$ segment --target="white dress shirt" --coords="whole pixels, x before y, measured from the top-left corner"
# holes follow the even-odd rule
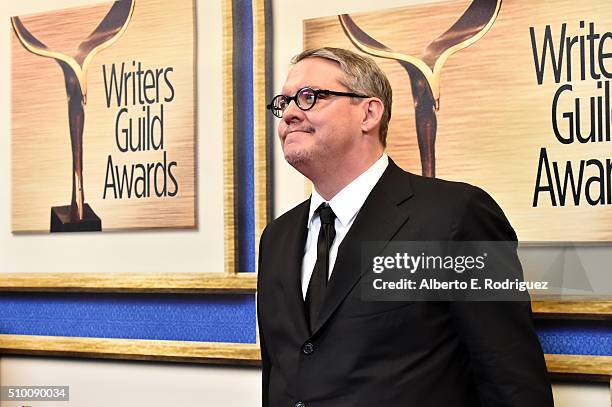
[[[330,270],[328,276],[332,274],[337,255],[338,247],[348,232],[364,202],[388,166],[388,155],[384,154],[369,168],[334,196],[328,203],[336,216],[335,223],[336,236],[330,249],[329,266]],[[307,237],[302,265],[302,293],[305,300],[309,282],[317,259],[317,242],[321,224],[319,215],[314,212],[325,201],[316,190],[313,190],[310,205]]]

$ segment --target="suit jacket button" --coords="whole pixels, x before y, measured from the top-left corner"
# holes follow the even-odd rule
[[[309,355],[315,351],[314,346],[312,343],[308,342],[303,346],[302,351],[304,354]],[[295,406],[297,407],[297,405]]]
[[[306,407],[306,405],[302,402],[301,401],[296,403],[295,402],[295,407]]]

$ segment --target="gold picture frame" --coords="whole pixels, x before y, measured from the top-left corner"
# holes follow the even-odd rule
[[[224,247],[225,251],[224,270],[218,272],[144,273],[140,272],[78,273],[0,273],[0,292],[121,293],[149,293],[162,294],[175,293],[222,294],[256,294],[257,272],[237,272],[236,267],[236,222],[234,208],[234,143],[233,112],[228,108],[224,122]],[[162,361],[174,361],[198,363],[257,364],[261,361],[258,341],[253,344],[210,342],[72,337],[0,334],[0,354],[34,355]],[[267,159],[266,115],[265,106],[266,89],[265,42],[266,4],[265,0],[252,0],[253,28],[254,162],[255,247],[258,247],[259,237],[268,220]],[[223,68],[225,104],[232,107],[234,86],[233,69],[233,8],[235,0],[222,0],[223,26]]]

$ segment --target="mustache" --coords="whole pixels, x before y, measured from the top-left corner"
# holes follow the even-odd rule
[[[284,139],[289,133],[297,131],[301,132],[312,133],[316,130],[311,126],[308,126],[301,125],[297,126],[289,126],[284,130],[282,134]]]

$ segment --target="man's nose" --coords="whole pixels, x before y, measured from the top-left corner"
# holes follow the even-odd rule
[[[299,108],[295,100],[291,100],[287,106],[284,112],[283,111],[282,119],[288,124],[292,122],[302,120],[304,117],[304,111]]]

